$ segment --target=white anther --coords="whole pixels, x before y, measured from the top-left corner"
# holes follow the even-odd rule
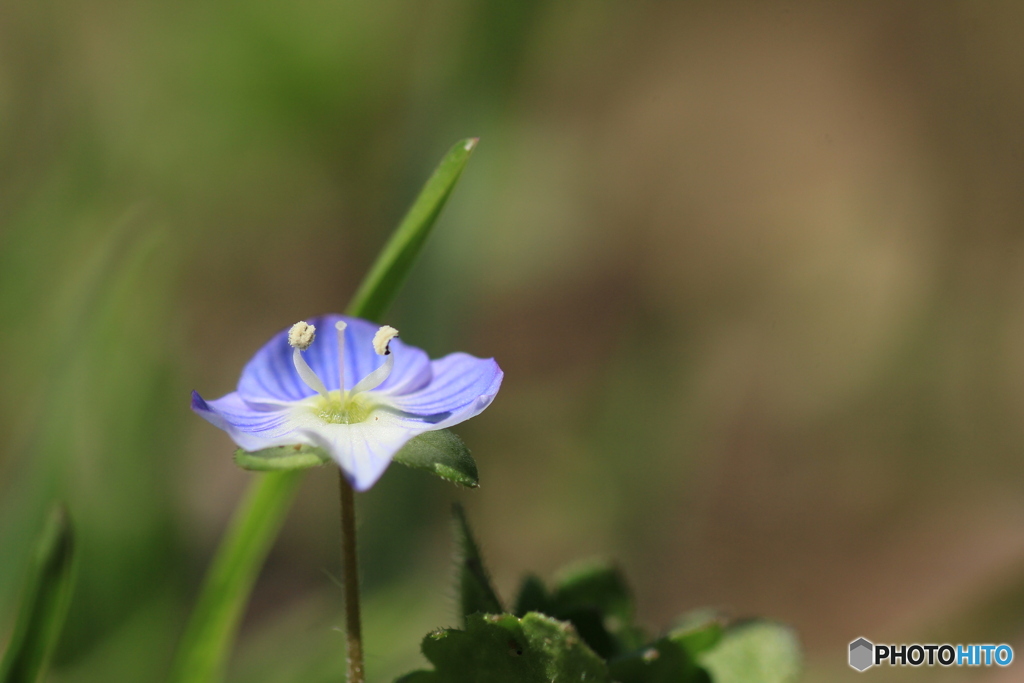
[[[398,336],[398,330],[388,325],[383,325],[376,333],[372,341],[374,349],[378,355],[386,355],[390,354],[389,344],[392,339]]]
[[[288,334],[288,342],[290,346],[302,351],[307,350],[314,340],[316,330],[315,326],[309,324],[304,321],[299,321],[292,326]]]
[[[370,391],[377,388],[388,378],[394,367],[394,356],[390,353],[389,342],[398,335],[398,331],[393,327],[385,325],[379,328],[372,341],[373,346],[377,354],[386,357],[384,363],[364,377],[352,388],[351,395],[353,396],[362,391]]]

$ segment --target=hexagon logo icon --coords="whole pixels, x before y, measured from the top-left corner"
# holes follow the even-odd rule
[[[857,671],[862,672],[873,666],[873,643],[861,637],[849,644],[849,665]]]

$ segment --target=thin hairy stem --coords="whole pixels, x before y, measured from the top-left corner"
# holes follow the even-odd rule
[[[365,679],[364,671],[360,613],[358,568],[355,519],[354,491],[339,468],[339,483],[341,522],[342,554],[347,643],[348,683],[364,683]]]

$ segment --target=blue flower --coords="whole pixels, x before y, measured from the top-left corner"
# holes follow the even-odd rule
[[[411,438],[428,431],[447,428],[479,414],[493,401],[504,375],[495,361],[457,352],[433,361],[423,351],[397,340],[397,331],[387,326],[379,328],[364,320],[331,314],[296,324],[276,335],[245,365],[236,391],[209,402],[193,391],[192,409],[207,420],[227,432],[239,447],[251,451],[277,446],[301,444],[321,448],[332,456],[356,490],[367,490],[379,479],[397,451]]]

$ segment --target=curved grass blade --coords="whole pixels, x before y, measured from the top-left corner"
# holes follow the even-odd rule
[[[355,294],[348,311],[350,315],[376,321],[390,306],[413,265],[434,224],[478,142],[478,138],[470,138],[458,142],[450,149],[419,194]]]
[[[34,683],[42,678],[63,626],[73,586],[73,567],[74,553],[73,532],[66,510],[60,506],[53,510],[40,537],[32,563],[31,574],[25,591],[21,608],[11,641],[0,665],[0,683]]]
[[[198,600],[180,645],[169,679],[174,682],[209,683],[223,678],[228,653],[262,563],[283,522],[296,489],[301,480],[301,470],[264,474],[251,485],[242,503],[237,509],[212,565],[208,571]]]
[[[479,480],[477,466],[464,442],[454,433],[447,429],[427,432],[412,439],[394,456],[394,461],[415,469],[426,471],[454,484],[470,488],[479,487]]]
[[[301,478],[301,469],[262,475],[251,483],[244,502],[235,512],[229,529],[204,580],[199,599],[188,623],[168,679],[169,683],[215,683],[222,680],[230,648],[254,582],[275,538]],[[450,150],[421,191],[414,203],[377,258],[346,311],[350,315],[378,322],[397,294],[477,142],[475,138],[459,142]]]

